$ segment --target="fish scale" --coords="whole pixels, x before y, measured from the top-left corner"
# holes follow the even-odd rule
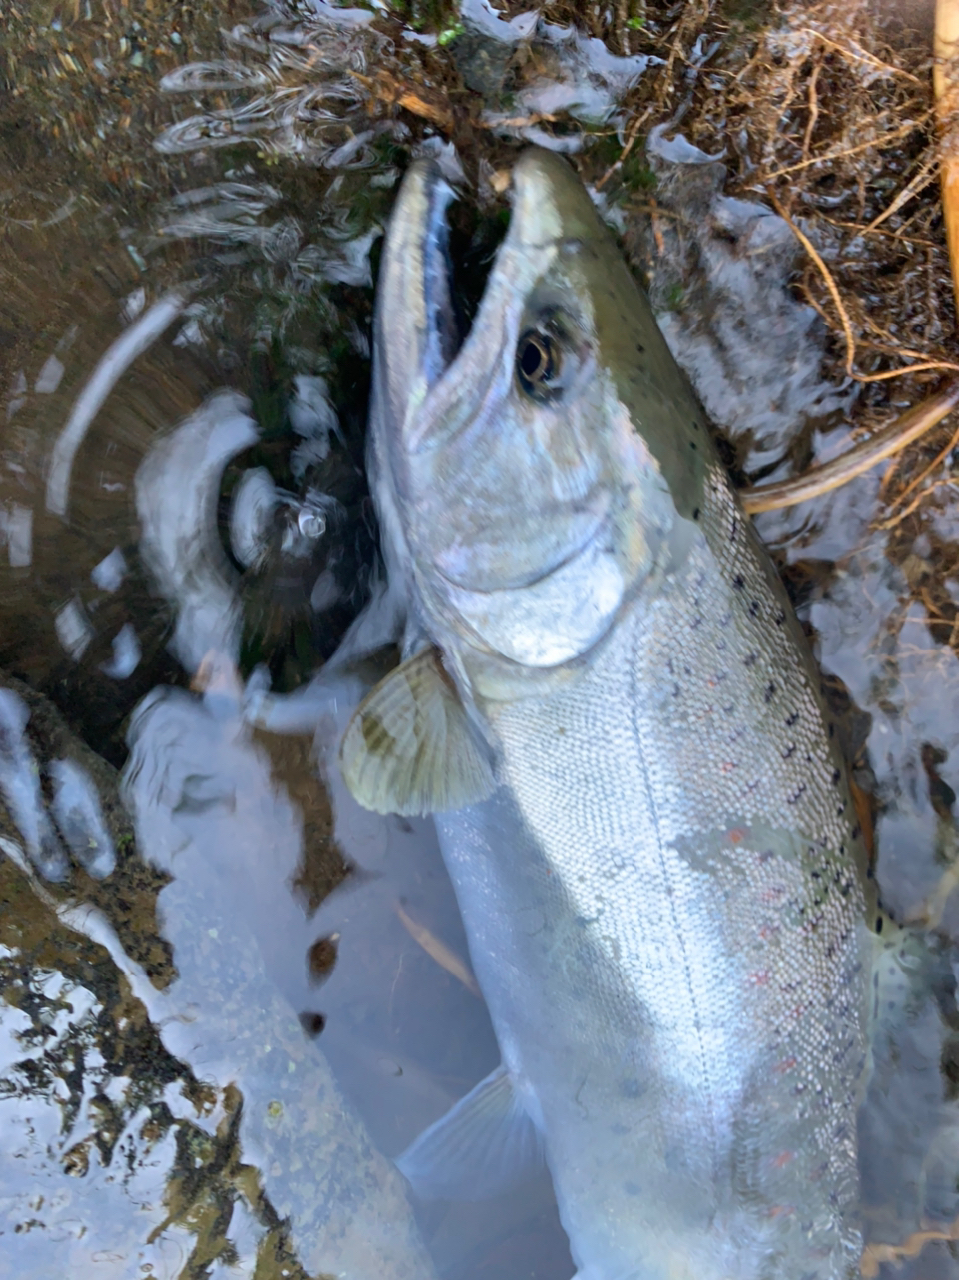
[[[440,176],[424,165],[407,174],[386,243],[376,329],[376,360],[393,376],[389,398],[375,394],[371,420],[376,502],[387,517],[391,576],[401,574],[408,618],[407,661],[363,702],[344,738],[340,761],[355,796],[372,807],[411,813],[431,810],[503,1057],[503,1065],[420,1137],[398,1162],[421,1195],[490,1194],[516,1180],[539,1149],[545,1153],[580,1280],[835,1280],[854,1275],[859,1259],[857,1113],[866,1086],[868,998],[874,942],[864,850],[813,663],[784,591],[709,442],[699,409],[589,200],[564,161],[532,151],[517,163],[513,215],[470,334],[445,367],[435,365],[436,335],[391,325],[392,316],[429,314],[403,298],[437,279],[444,246],[433,211],[445,203]],[[534,386],[523,371],[543,367],[551,378]],[[535,356],[522,363],[526,335],[535,334]]]

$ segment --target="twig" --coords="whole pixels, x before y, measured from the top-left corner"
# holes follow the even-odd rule
[[[854,372],[851,376],[863,383],[885,381],[920,372],[935,370],[947,372],[959,372],[959,363],[941,360],[927,360],[918,364],[906,366],[898,369],[888,370],[873,374],[862,374]]]
[[[557,115],[552,113],[534,113],[524,116],[507,117],[492,116],[478,121],[479,127],[493,130],[501,128],[507,128],[518,129],[531,127],[541,123],[548,123],[555,122],[561,118]]]
[[[600,191],[613,174],[621,169],[624,162],[630,153],[639,135],[640,127],[652,113],[653,107],[648,107],[645,111],[636,117],[631,124],[625,144],[619,157],[605,172],[595,185],[596,191]]]
[[[823,65],[820,59],[815,65],[810,76],[807,92],[808,98],[808,118],[804,135],[802,154],[804,159],[809,158],[809,153],[812,137],[819,115],[818,97],[816,91],[817,82]]]
[[[885,521],[878,522],[872,526],[873,529],[886,530],[893,528],[900,524],[920,506],[935,489],[949,482],[944,478],[939,480],[915,496],[908,506]]]
[[[773,192],[768,190],[766,194],[776,211],[791,229],[821,274],[836,308],[846,342],[846,362],[845,369],[848,376],[862,383],[885,381],[924,371],[933,370],[959,372],[959,364],[949,361],[924,359],[922,353],[901,350],[898,354],[919,359],[920,363],[871,374],[858,373],[854,368],[857,346],[849,316],[831,272],[809,238],[792,219]]]
[[[937,0],[935,22],[933,82],[941,144],[941,180],[943,211],[956,305],[959,312],[959,124],[956,119],[959,115],[959,57],[959,0]]]
[[[740,498],[747,513],[752,514],[788,507],[821,495],[841,486],[901,449],[937,424],[959,404],[959,378],[950,382],[940,391],[909,410],[880,432],[828,463],[811,469],[796,479],[740,490]]]
[[[463,960],[428,929],[411,918],[399,903],[395,903],[395,908],[398,918],[415,942],[441,967],[457,979],[474,995],[481,999],[481,993],[475,978]]]
[[[887,208],[862,230],[860,234],[864,235],[873,231],[934,179],[937,162],[935,157],[925,163],[918,174],[901,190]]]
[[[959,1219],[944,1229],[936,1229],[922,1230],[912,1233],[902,1245],[870,1244],[864,1248],[860,1264],[860,1270],[863,1280],[874,1280],[879,1274],[881,1264],[885,1262],[901,1263],[904,1259],[917,1257],[928,1242],[937,1241],[959,1241]]]
[[[423,86],[401,81],[387,71],[381,69],[371,77],[348,68],[347,73],[366,88],[378,100],[388,105],[398,105],[417,116],[428,120],[447,132],[452,129],[454,122],[453,110],[447,98],[441,93]]]
[[[837,310],[846,340],[847,349],[846,366],[847,375],[852,377],[856,350],[856,344],[849,318],[836,284],[824,261],[811,241],[792,219],[773,192],[767,191],[768,196],[776,211],[791,229],[820,272],[829,291]]]
[[[959,429],[958,427],[949,442],[925,469],[908,484],[897,497],[894,505],[899,506],[903,502],[907,495],[922,483],[946,458],[959,441]]]
[[[915,76],[898,67],[884,62],[874,55],[862,50],[850,49],[829,38],[822,32],[814,28],[807,27],[800,30],[813,35],[825,44],[848,58],[867,62],[879,69],[890,72],[917,85],[922,85],[922,81]]]
[[[883,135],[855,146],[813,157],[785,167],[763,177],[766,182],[770,182],[781,177],[813,165],[851,156],[873,148],[882,148],[888,143],[912,132],[923,125],[929,118],[932,112],[927,112],[913,121],[909,121]]]

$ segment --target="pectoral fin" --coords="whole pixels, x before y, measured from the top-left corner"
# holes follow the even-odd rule
[[[496,787],[489,750],[469,721],[465,709],[444,671],[436,649],[425,649],[403,663],[378,684],[362,702],[348,725],[339,754],[344,780],[358,802],[374,812],[414,816],[457,809],[487,798]]]
[[[501,1066],[455,1104],[448,1113],[424,1131],[395,1162],[421,1199],[478,1200],[501,1194],[536,1175],[543,1166],[543,1146],[540,1132],[516,1096],[507,1070]]]

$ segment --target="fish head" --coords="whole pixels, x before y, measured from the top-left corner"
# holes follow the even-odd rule
[[[476,318],[462,345],[454,351],[442,213],[450,194],[435,168],[417,164],[405,178],[385,246],[379,298],[376,352],[379,412],[374,414],[375,487],[388,532],[398,538],[426,629],[447,648],[471,647],[527,668],[553,668],[580,659],[610,630],[625,603],[683,555],[696,520],[709,449],[700,411],[673,363],[649,307],[581,182],[566,161],[548,152],[530,149],[514,166],[511,224],[493,265]]]

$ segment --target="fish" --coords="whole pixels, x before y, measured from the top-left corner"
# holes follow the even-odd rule
[[[859,1273],[857,1114],[867,1086],[879,906],[834,727],[811,654],[782,584],[717,455],[704,414],[660,333],[650,306],[577,175],[562,157],[537,149],[522,152],[513,169],[511,218],[470,331],[460,340],[448,259],[446,212],[453,193],[430,161],[407,169],[385,238],[377,295],[368,465],[389,580],[405,601],[400,663],[361,701],[341,740],[339,766],[354,797],[373,811],[433,815],[467,933],[471,962],[499,1040],[502,1064],[413,1142],[397,1163],[421,1197],[489,1196],[517,1184],[546,1160],[580,1280],[833,1280]]]

